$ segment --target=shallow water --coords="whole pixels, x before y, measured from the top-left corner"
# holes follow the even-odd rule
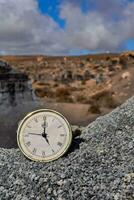
[[[33,111],[37,109],[46,108],[53,109],[62,113],[68,120],[71,124],[80,125],[85,125],[89,123],[87,111],[88,106],[87,105],[69,104],[64,103],[60,104],[54,103],[43,103],[40,101],[27,101],[29,102],[24,101],[26,102],[21,102],[21,103],[15,106],[10,106],[5,104],[0,105],[0,147],[9,148],[15,148],[17,147],[16,136],[16,132],[18,125],[19,121],[23,119],[24,116]]]

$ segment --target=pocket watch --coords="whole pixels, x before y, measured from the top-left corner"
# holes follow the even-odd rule
[[[64,116],[58,112],[50,109],[41,109],[32,112],[25,116],[23,120],[20,123],[17,130],[17,142],[20,149],[25,156],[31,160],[35,161],[44,162],[49,162],[57,159],[67,152],[68,149],[71,144],[72,140],[72,132],[70,124]]]

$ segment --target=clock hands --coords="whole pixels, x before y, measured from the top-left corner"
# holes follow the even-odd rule
[[[49,143],[47,136],[48,138],[48,134],[44,133],[46,134],[43,133],[41,134],[35,133],[27,133],[30,135],[35,135],[40,136],[46,139],[47,143]]]
[[[51,146],[48,139],[49,136],[48,135],[46,132],[47,123],[46,120],[46,116],[44,116],[43,118],[43,122],[44,121],[42,125],[43,131],[44,132],[40,134],[38,133],[27,133],[30,135],[40,136],[44,138],[47,143],[51,148],[52,151],[54,152],[54,151]]]
[[[44,137],[46,141],[50,146],[48,139],[48,135],[43,133],[42,135],[43,139]]]
[[[44,128],[44,133],[45,135],[45,131],[47,126],[46,120],[46,116],[43,117],[44,123],[42,125],[43,130]]]
[[[48,139],[48,134],[46,132],[47,122],[46,121],[46,117],[45,116],[43,117],[44,123],[43,122],[42,127],[44,130],[42,134],[43,139],[44,138],[51,148],[53,152],[54,152],[54,151],[51,146]]]
[[[44,130],[42,134],[42,137],[46,139],[46,141],[48,141],[47,138],[48,135],[46,133],[46,129],[47,125],[46,121],[46,117],[45,116],[43,117],[44,123],[43,122],[42,127]]]
[[[44,132],[42,134],[30,133],[28,134],[33,135],[34,135],[46,137],[46,133],[45,132],[47,124],[46,123],[46,116],[43,117],[44,123],[42,125],[43,130],[44,128]]]
[[[47,137],[49,136],[45,133],[45,135],[43,132],[42,137],[44,138],[51,148],[53,152],[54,152],[54,151],[51,146]]]
[[[32,133],[28,133],[28,134],[32,135],[43,136],[40,134]]]
[[[47,137],[48,137],[48,134],[45,133],[44,135],[44,131],[42,134],[30,133],[29,134],[31,135],[40,136],[44,138],[51,148],[53,152],[54,152],[54,151],[51,146]]]

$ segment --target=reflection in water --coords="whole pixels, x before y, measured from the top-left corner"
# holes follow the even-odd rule
[[[20,104],[25,101],[25,102],[29,101],[34,100],[34,96],[32,88],[31,83],[28,77],[25,73],[20,72],[12,68],[9,64],[4,61],[0,60],[0,106],[1,104],[4,109],[4,106],[15,106],[18,104]]]
[[[19,102],[20,103],[25,100],[25,101],[29,100],[33,100],[33,93],[32,88],[30,89],[28,85],[26,80],[21,80],[17,81],[11,80],[0,80],[0,104],[4,104],[3,105],[7,104],[12,106],[16,106]]]
[[[23,73],[11,68],[11,66],[9,70],[9,66],[5,63],[0,61],[0,147],[9,148],[17,147],[16,135],[16,131],[18,126],[18,122],[22,119],[23,116],[30,112],[37,106],[36,102],[36,98],[33,102],[32,90],[32,86],[30,89],[29,86],[29,80],[28,76],[24,73]]]
[[[9,95],[9,101],[10,105],[15,106],[16,105],[15,98],[15,83],[13,82],[8,82],[7,87],[7,88]]]

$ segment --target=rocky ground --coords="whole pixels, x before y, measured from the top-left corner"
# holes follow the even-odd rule
[[[81,135],[74,138],[72,146],[67,155],[53,162],[44,164],[32,162],[26,159],[21,153],[19,149],[0,149],[0,200],[8,200],[12,199],[17,200],[74,200],[83,200],[133,200],[134,198],[134,96],[124,104],[113,111],[111,113],[99,118],[95,121],[83,129]]]
[[[32,82],[32,85],[36,95],[45,102],[54,103],[56,102],[61,103],[76,104],[82,106],[79,104],[84,104],[88,106],[87,111],[87,116],[91,116],[90,122],[94,118],[109,112],[113,109],[122,104],[126,100],[132,96],[134,92],[134,51],[130,52],[126,52],[119,54],[111,54],[89,55],[85,56],[63,57],[32,56],[12,56],[0,57],[10,63],[14,68],[23,72],[27,73]]]

